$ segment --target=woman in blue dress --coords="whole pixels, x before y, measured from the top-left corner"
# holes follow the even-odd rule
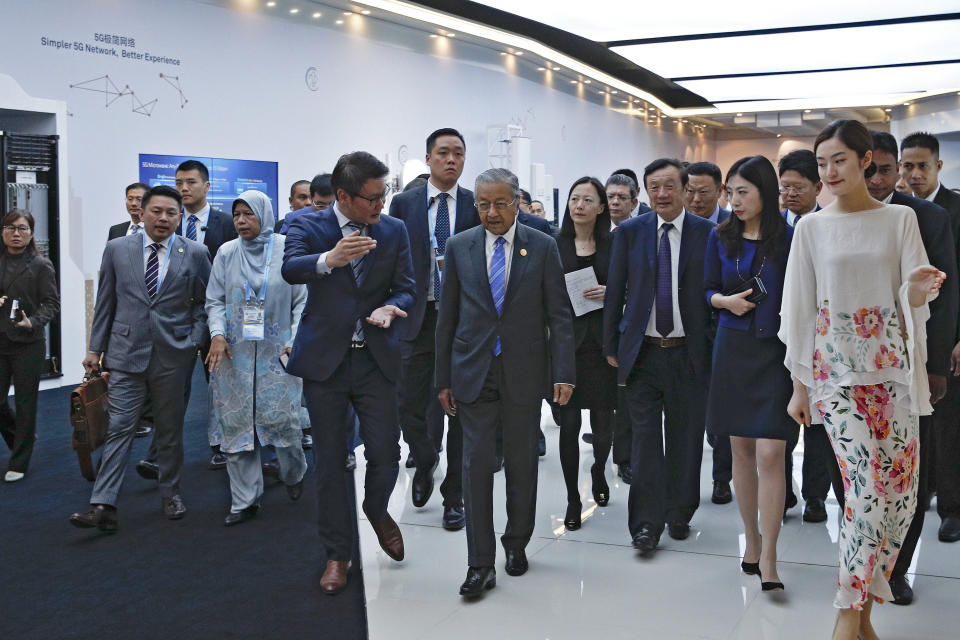
[[[708,303],[719,310],[719,327],[715,343],[706,428],[712,436],[730,436],[733,459],[733,482],[746,537],[742,568],[746,574],[760,575],[764,591],[783,590],[776,568],[777,555],[776,546],[782,518],[785,491],[784,456],[786,440],[797,437],[798,425],[786,412],[793,391],[790,375],[784,365],[785,347],[777,337],[785,271],[793,233],[778,210],[778,177],[770,161],[760,155],[743,158],[732,166],[726,178],[726,188],[733,215],[710,233],[705,260],[705,286]]]

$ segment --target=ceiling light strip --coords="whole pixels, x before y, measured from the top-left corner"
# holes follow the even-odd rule
[[[810,98],[760,101],[754,100],[719,103],[719,107],[708,109],[695,109],[681,110],[684,116],[704,116],[733,115],[742,112],[756,113],[786,111],[801,111],[805,109],[814,109],[818,110],[829,109],[860,108],[881,107],[929,98],[956,92],[959,88],[923,92],[842,96],[832,96],[828,101],[821,98]]]
[[[862,66],[841,67],[820,69],[788,70],[780,71],[751,72],[679,77],[669,78],[672,82],[742,78],[793,75],[815,73],[825,73],[885,69],[915,67],[954,64],[960,63],[960,59],[938,60],[896,63]]]

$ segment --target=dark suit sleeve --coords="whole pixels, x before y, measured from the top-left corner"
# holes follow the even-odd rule
[[[205,308],[205,290],[210,277],[211,263],[208,250],[205,246],[203,250],[195,259],[197,273],[193,285],[194,291],[191,292],[191,304],[192,328],[191,335],[193,343],[199,346],[206,344],[209,340],[207,329],[207,316]]]
[[[722,295],[722,269],[719,251],[719,239],[715,230],[711,230],[710,234],[708,238],[704,262],[704,284],[707,306],[713,309],[711,301],[713,295],[719,293]]]
[[[556,244],[551,242],[547,250],[543,284],[547,319],[550,335],[551,360],[553,383],[576,384],[576,377],[574,351],[573,319],[569,299],[566,289],[563,269]]]
[[[398,197],[394,197],[391,201],[389,211],[389,216],[401,220],[406,220],[406,213],[404,209],[401,205],[402,203],[402,199]]]
[[[618,353],[619,339],[619,325],[623,315],[623,308],[625,301],[628,270],[628,263],[629,241],[627,237],[627,232],[623,230],[614,234],[613,245],[605,296],[603,317],[604,321],[604,355],[616,357]]]
[[[116,309],[116,276],[113,263],[113,248],[109,243],[104,252],[102,259],[90,339],[88,350],[92,352],[101,353],[106,351]]]
[[[410,312],[416,301],[416,289],[409,240],[405,225],[399,225],[400,240],[395,268],[388,298],[384,301],[383,305],[393,305]]]
[[[948,376],[950,367],[950,356],[957,330],[958,299],[960,291],[955,250],[953,243],[949,217],[945,215],[932,216],[939,224],[932,228],[928,238],[924,239],[930,263],[942,271],[947,275],[946,286],[942,287],[938,297],[930,303],[931,315],[927,322],[927,370],[929,374]]]
[[[317,273],[316,268],[320,253],[312,253],[308,237],[307,226],[301,216],[293,220],[286,235],[283,259],[281,271],[284,280],[290,284],[306,284],[318,280],[323,277]]]
[[[435,350],[436,354],[435,371],[435,383],[437,388],[443,389],[452,387],[451,364],[453,339],[456,328],[459,322],[460,284],[458,273],[455,247],[448,245],[444,263],[444,271],[435,338]]]
[[[36,259],[33,268],[37,269],[36,280],[36,307],[29,317],[34,332],[38,332],[54,318],[60,309],[60,302],[55,271],[51,262],[45,259]]]

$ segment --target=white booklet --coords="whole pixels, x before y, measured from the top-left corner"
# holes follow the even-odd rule
[[[567,273],[566,272],[565,277],[568,294],[572,304],[575,315],[580,316],[594,310],[603,308],[603,300],[591,300],[584,297],[584,291],[592,287],[599,286],[594,269],[591,266]]]

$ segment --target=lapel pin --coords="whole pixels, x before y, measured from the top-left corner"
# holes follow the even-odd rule
[[[180,253],[184,253],[184,251],[182,247],[178,249],[179,254]]]
[[[520,255],[525,257],[527,254],[527,253],[526,249],[520,249]]]

